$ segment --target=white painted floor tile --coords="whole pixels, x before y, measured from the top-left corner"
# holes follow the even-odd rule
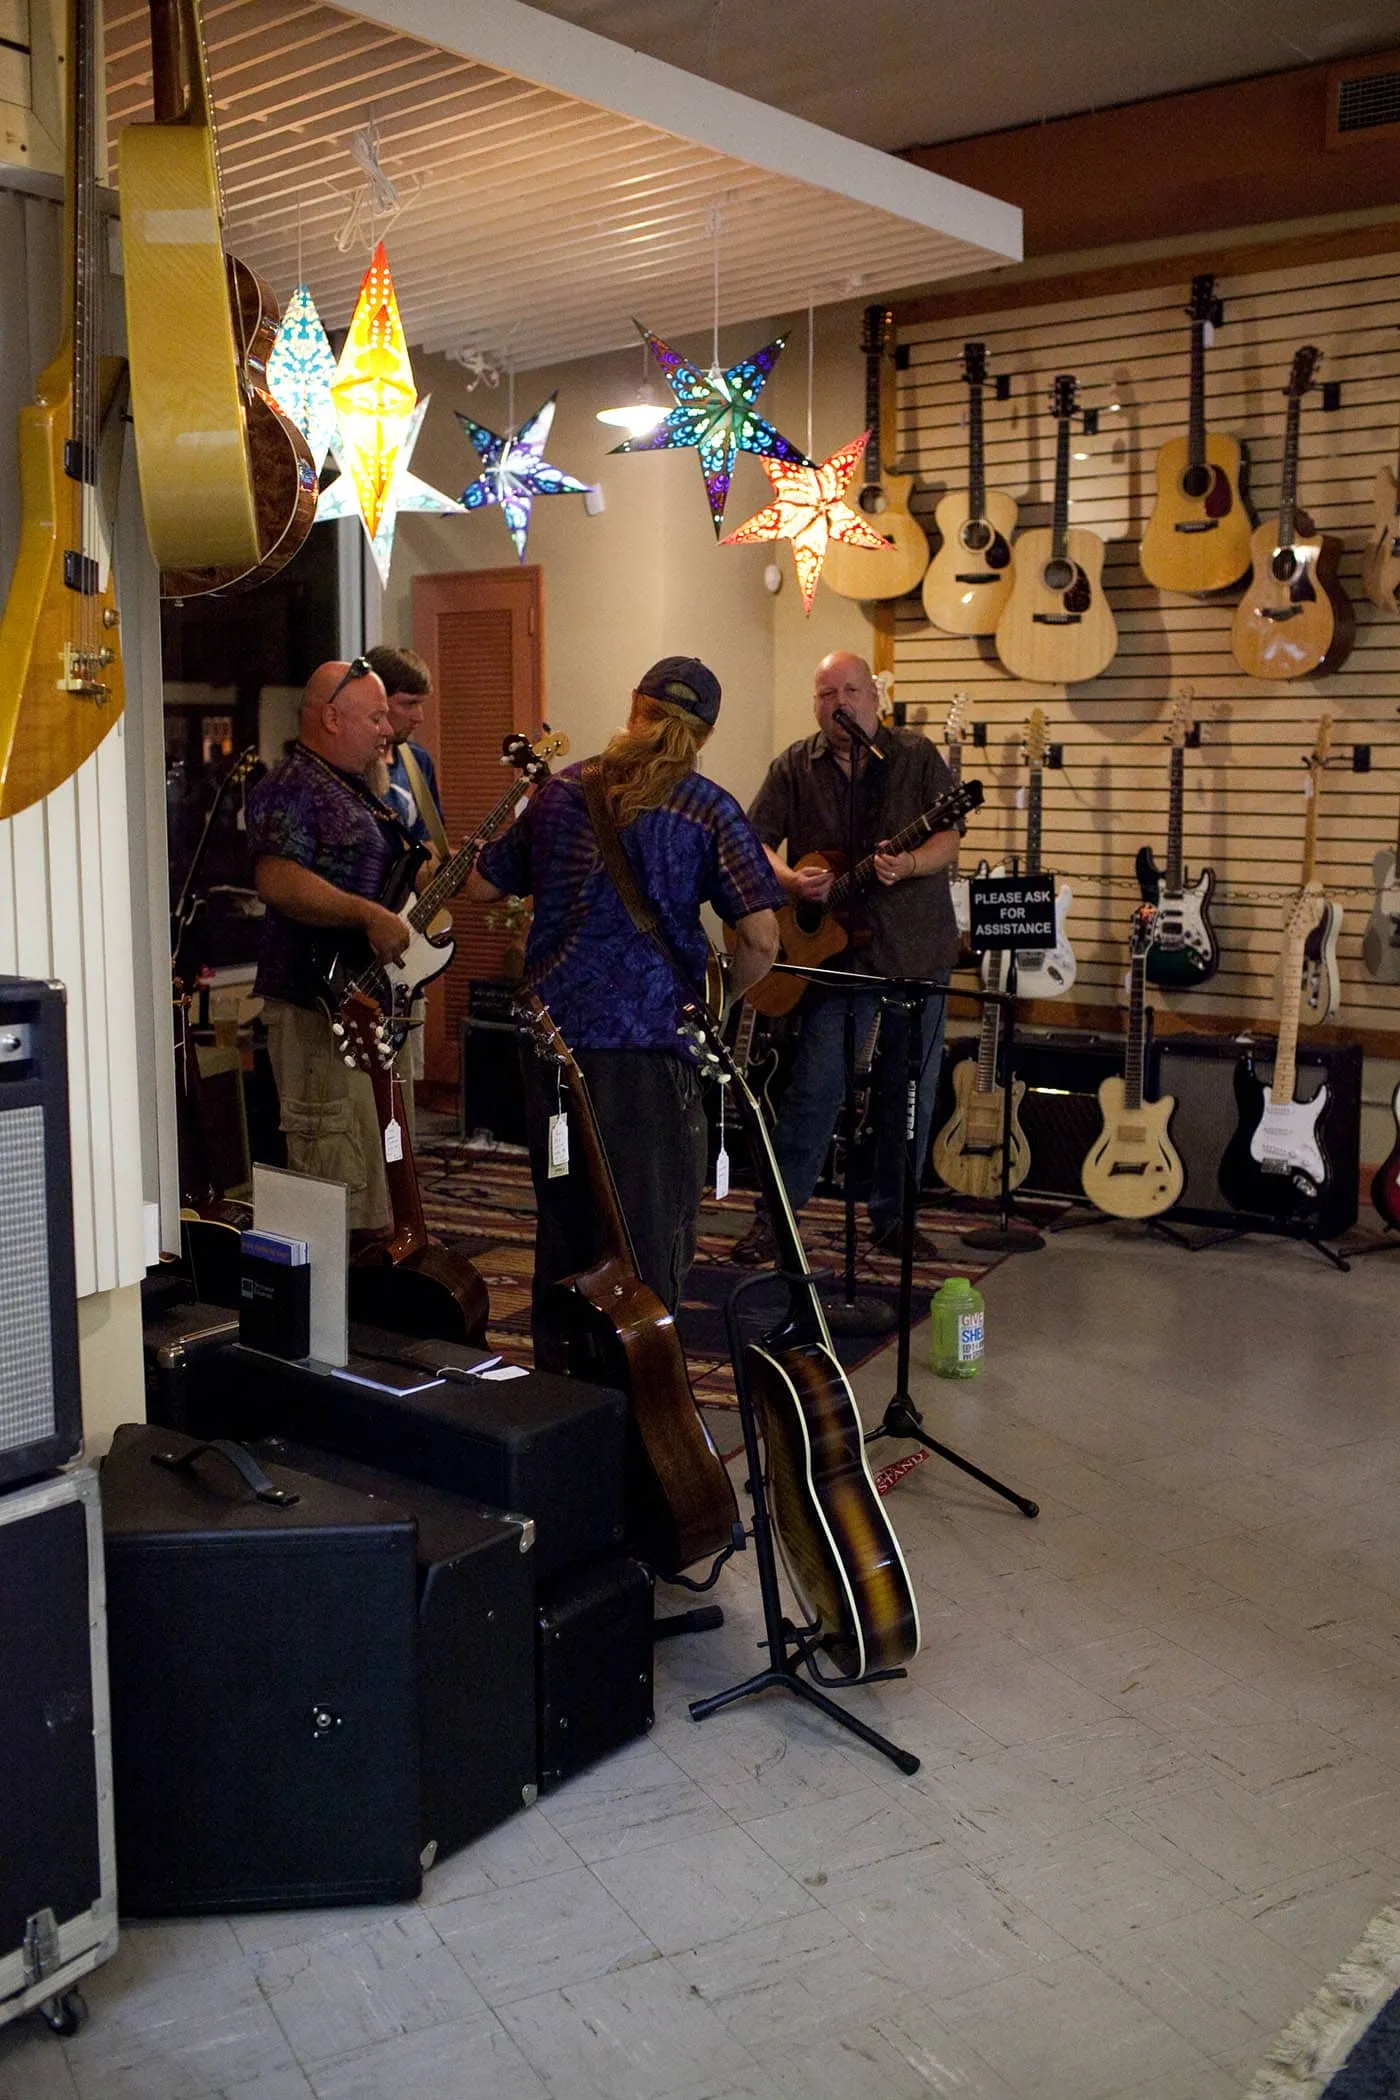
[[[765,1851],[749,1832],[730,1827],[598,1862],[592,1871],[656,1947],[666,1954],[680,1953],[739,1931],[771,1924],[816,1908],[816,1899]]]
[[[657,1962],[557,1992],[546,1993],[503,2008],[499,2018],[557,2100],[663,2100],[703,2076],[713,2080],[717,2091],[753,2067],[751,2056],[666,1962]]]
[[[952,1826],[937,1801],[913,1793],[898,1802],[883,1790],[874,1786],[835,1802],[811,1804],[754,1820],[746,1827],[764,1851],[807,1886],[820,1889],[835,1874],[943,1844]]]
[[[178,1968],[163,1974],[139,1973],[126,1982],[122,1942],[113,1961],[93,1973],[83,1986],[91,2015],[87,2027],[63,2046],[82,2100],[204,2100],[226,2088],[295,2069],[295,2058],[248,1964],[228,1960],[207,1968]]]
[[[493,1889],[486,1897],[468,1896],[432,1911],[433,1922],[443,1941],[485,2001],[493,2007],[546,1990],[557,1989],[656,1957],[656,1950],[647,1936],[588,1868],[582,1867],[523,1884],[518,1890]]]
[[[712,1798],[657,1747],[643,1743],[591,1769],[542,1800],[539,1811],[584,1863],[698,1832],[722,1827],[728,1819]]]
[[[855,2026],[880,2010],[895,1988],[888,1971],[859,1939],[824,1908],[760,1929],[741,1932],[673,1958],[671,1968],[737,2038],[754,2049],[839,2022]]]
[[[425,1913],[418,1911],[299,1946],[263,1951],[252,1958],[253,1973],[299,2063],[308,2067],[345,2054],[349,2049],[389,2040],[399,2035],[479,2016],[487,2009]]]
[[[382,2042],[316,2069],[311,2079],[315,2100],[555,2100],[548,2086],[495,2019],[457,2021]]]
[[[1020,1969],[1063,1958],[1072,1951],[1072,1943],[1026,1904],[995,1885],[985,1871],[946,1863],[932,1852],[884,1862],[857,1872],[835,1875],[819,1893],[835,1918],[863,1943],[886,1974],[898,1980],[904,1991],[917,1990],[936,2001]]]

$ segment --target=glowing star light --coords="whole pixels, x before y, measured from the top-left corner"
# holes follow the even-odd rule
[[[521,562],[524,558],[533,498],[567,493],[584,494],[590,486],[542,460],[554,414],[557,396],[552,395],[528,420],[502,437],[459,412],[458,421],[482,461],[483,474],[463,490],[462,506],[470,510],[499,505]]]
[[[337,426],[336,455],[357,493],[359,510],[372,542],[378,532],[400,452],[412,422],[417,397],[403,328],[383,243],[378,244],[365,276],[331,387]]]
[[[267,388],[276,403],[305,435],[317,476],[322,471],[335,431],[336,413],[330,390],[337,364],[309,288],[298,284],[287,304],[266,367]]]
[[[394,471],[381,511],[377,530],[368,537],[381,582],[387,585],[397,523],[401,514],[408,511],[439,514],[460,513],[465,507],[454,498],[430,486],[409,470],[409,464],[431,396],[422,397],[416,404],[405,440],[399,449]],[[321,496],[318,508],[318,522],[361,515],[358,492],[351,476],[342,468],[341,476]]]
[[[613,449],[620,453],[692,447],[698,450],[715,532],[720,534],[736,453],[742,449],[763,459],[807,465],[806,457],[751,407],[775,366],[785,342],[782,337],[722,372],[717,365],[703,374],[660,339],[635,322],[666,377],[678,404],[653,431],[627,440]]]
[[[761,462],[772,483],[776,500],[723,539],[723,544],[742,544],[786,538],[793,543],[794,560],[805,612],[809,613],[830,540],[876,549],[887,545],[881,535],[842,498],[862,457],[870,435],[867,431],[816,466],[805,462],[796,466],[766,458]]]

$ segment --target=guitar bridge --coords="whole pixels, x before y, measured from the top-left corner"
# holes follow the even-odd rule
[[[1052,613],[1038,612],[1033,614],[1033,623],[1059,626],[1064,625],[1079,624],[1082,617],[1079,613],[1071,612]]]
[[[1259,608],[1262,618],[1278,623],[1290,620],[1299,616],[1303,608],[1297,605],[1291,605],[1287,607],[1271,608]]]
[[[993,584],[1001,580],[995,572],[978,573],[961,573],[955,572],[954,580],[960,584],[974,586]]]
[[[115,652],[110,649],[82,649],[70,644],[65,647],[63,655],[63,672],[56,684],[59,690],[80,698],[93,700],[100,705],[108,703],[112,695],[109,683],[96,675],[114,660]]]
[[[1174,532],[1184,534],[1200,534],[1218,529],[1218,520],[1213,518],[1174,522]]]

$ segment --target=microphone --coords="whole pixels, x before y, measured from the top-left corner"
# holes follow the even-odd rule
[[[885,756],[870,735],[844,706],[838,705],[833,711],[832,720],[842,728],[850,739],[879,761],[884,762]]]

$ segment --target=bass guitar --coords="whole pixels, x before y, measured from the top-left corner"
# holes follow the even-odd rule
[[[58,350],[39,378],[34,402],[19,413],[20,534],[16,560],[0,624],[0,816],[11,817],[59,787],[88,758],[121,715],[125,694],[110,551],[126,387],[123,362],[101,356],[101,301],[107,221],[98,203],[97,136],[100,101],[95,0],[71,0],[68,22],[63,320]]]
[[[1055,907],[1056,941],[1049,950],[1020,952],[1017,956],[1016,989],[1019,998],[1051,999],[1073,987],[1077,973],[1076,959],[1065,930],[1073,894],[1067,883],[1057,889]],[[1044,711],[1034,708],[1027,722],[1025,748],[1028,768],[1026,845],[1024,871],[1029,877],[1042,873],[1041,849],[1043,797],[1042,786],[1048,727]],[[996,951],[989,951],[986,961],[989,966]]]
[[[1400,465],[1395,468],[1382,466],[1377,472],[1374,485],[1372,530],[1362,559],[1362,578],[1367,597],[1382,612],[1393,616],[1400,612]]]
[[[935,1170],[948,1187],[963,1195],[987,1199],[999,1195],[1003,1179],[1005,1099],[1004,1086],[997,1081],[1001,1008],[990,1001],[983,1008],[976,1058],[963,1057],[953,1068],[954,1112],[935,1138],[932,1155]],[[1020,1187],[1030,1169],[1030,1151],[1019,1116],[1026,1083],[1012,1078],[1008,1189]],[[1000,992],[1004,987],[1005,951],[990,951],[983,972],[985,989]]]
[[[1177,1202],[1184,1186],[1184,1168],[1168,1137],[1175,1101],[1170,1095],[1147,1101],[1144,1091],[1147,1034],[1145,992],[1147,966],[1152,947],[1155,907],[1144,903],[1135,914],[1130,950],[1130,1002],[1124,1074],[1106,1078],[1098,1088],[1103,1128],[1082,1164],[1081,1179],[1085,1194],[1096,1208],[1114,1217],[1141,1219],[1156,1216]]]
[[[845,1372],[837,1359],[763,1116],[707,1014],[694,1005],[686,1010],[686,1026],[708,1064],[734,1092],[778,1248],[778,1267],[788,1291],[788,1307],[776,1327],[744,1349],[745,1370],[766,1452],[766,1481],[775,1533],[792,1584],[815,1639],[849,1680],[907,1665],[920,1646],[919,1616],[907,1565],[871,1476],[859,1414]]]
[[[1397,1085],[1391,1100],[1391,1113],[1397,1127],[1396,1139],[1388,1156],[1373,1176],[1370,1193],[1372,1204],[1386,1225],[1400,1231],[1400,1085]]]
[[[1106,668],[1117,650],[1117,629],[1101,585],[1105,548],[1101,536],[1086,528],[1068,525],[1071,425],[1077,406],[1077,380],[1070,374],[1054,380],[1051,405],[1057,428],[1052,526],[1022,533],[1014,546],[1011,590],[995,629],[995,648],[1001,663],[1015,677],[1034,682],[1071,683],[1093,679]]]
[[[1287,918],[1284,931],[1278,1035],[1271,1080],[1267,1086],[1258,1078],[1256,1054],[1251,1050],[1237,1065],[1235,1080],[1238,1124],[1219,1165],[1219,1185],[1228,1203],[1239,1213],[1293,1221],[1316,1211],[1331,1173],[1319,1130],[1330,1093],[1325,1082],[1309,1100],[1295,1100],[1297,1043],[1303,946],[1308,928],[1316,921],[1322,893],[1315,886],[1300,893]]]
[[[1140,546],[1140,565],[1147,580],[1159,589],[1199,595],[1230,589],[1249,572],[1252,521],[1245,489],[1247,470],[1244,448],[1235,437],[1206,429],[1204,399],[1205,351],[1209,332],[1219,325],[1222,310],[1212,275],[1193,277],[1188,315],[1191,329],[1188,435],[1169,440],[1156,454],[1156,501]]]
[[[167,597],[249,588],[277,572],[302,545],[316,516],[317,476],[305,438],[267,391],[265,369],[280,314],[271,290],[237,259],[224,254],[221,233],[222,203],[198,0],[151,0],[154,123],[127,124],[118,141],[128,339],[136,445],[147,533]]]
[[[781,944],[780,959],[804,967],[817,967],[847,946],[851,936],[839,915],[851,899],[876,884],[874,855],[867,856],[852,869],[846,868],[846,856],[834,851],[807,854],[796,864],[799,868],[820,867],[836,871],[837,877],[824,901],[786,906],[778,914]],[[973,780],[950,789],[936,804],[888,840],[887,852],[894,854],[912,850],[938,832],[948,830],[983,803],[982,782]],[[775,1017],[793,1010],[806,988],[803,978],[773,973],[748,990],[744,997],[761,1013]],[[732,946],[732,930],[726,929],[727,942]]]
[[[629,1547],[658,1572],[674,1573],[725,1551],[739,1534],[738,1507],[730,1479],[695,1401],[673,1316],[642,1280],[584,1077],[545,1005],[531,992],[520,1001],[519,1016],[537,1051],[554,1061],[568,1085],[572,1125],[597,1224],[599,1255],[591,1267],[552,1286],[535,1310],[535,1354],[540,1367],[619,1388],[628,1394],[630,1421],[626,1507]]]
[[[1336,573],[1342,545],[1335,537],[1314,534],[1311,519],[1297,507],[1297,472],[1301,403],[1313,384],[1320,353],[1309,344],[1295,352],[1286,394],[1288,400],[1279,515],[1260,526],[1252,536],[1252,573],[1233,618],[1230,643],[1236,660],[1247,675],[1261,679],[1284,680],[1334,671],[1346,659],[1354,638],[1354,612]]]
[[[1363,960],[1370,975],[1381,983],[1400,983],[1400,838],[1399,834],[1395,845],[1378,853],[1373,860],[1373,877],[1376,889],[1371,915],[1363,940]]]
[[[352,1257],[348,1277],[349,1317],[396,1333],[483,1346],[489,1312],[488,1290],[472,1262],[431,1235],[425,1223],[417,1171],[405,1117],[399,1076],[393,1066],[382,1063],[372,1052],[378,1011],[370,1000],[354,996],[344,1003],[345,1062],[368,1071],[372,1083],[393,1224],[388,1241],[365,1248]]]
[[[821,577],[831,590],[846,598],[869,601],[896,599],[915,589],[928,563],[928,539],[910,511],[910,497],[916,476],[896,474],[883,465],[882,374],[889,355],[892,317],[885,307],[874,304],[865,310],[862,345],[866,363],[866,423],[872,437],[864,452],[863,484],[853,503],[887,543],[883,550],[830,540]]]
[[[1147,981],[1166,990],[1190,990],[1209,980],[1219,965],[1219,947],[1208,909],[1216,878],[1211,867],[1202,868],[1194,882],[1188,881],[1183,861],[1184,751],[1193,729],[1192,693],[1187,687],[1174,702],[1169,734],[1171,747],[1168,834],[1165,871],[1158,868],[1150,845],[1139,848],[1134,869],[1143,901],[1156,907],[1150,926],[1146,965]],[[1134,917],[1135,935],[1140,922]]]
[[[938,504],[934,519],[941,543],[925,574],[920,596],[929,620],[942,631],[965,636],[993,636],[1010,593],[1013,538],[1018,516],[1016,501],[1004,492],[987,492],[985,477],[982,395],[987,381],[986,349],[983,343],[965,343],[963,350],[964,378],[968,388],[968,488],[950,490]]]
[[[1306,934],[1302,961],[1300,1019],[1306,1024],[1322,1024],[1334,1019],[1340,1008],[1340,983],[1337,959],[1338,942],[1343,918],[1342,909],[1323,894],[1315,883],[1318,809],[1332,733],[1332,716],[1328,713],[1320,721],[1313,751],[1305,763],[1308,778],[1305,785],[1306,806],[1301,888],[1317,887],[1321,900],[1317,918]]]

